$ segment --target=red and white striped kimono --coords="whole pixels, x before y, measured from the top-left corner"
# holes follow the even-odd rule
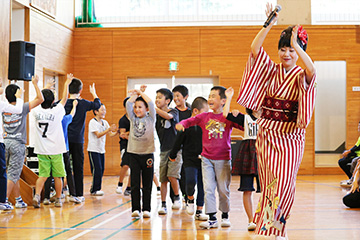
[[[259,129],[256,143],[259,175],[262,193],[255,214],[254,221],[257,226],[255,232],[262,235],[272,235],[285,236],[285,227],[294,200],[296,179],[297,173],[304,153],[305,130],[311,119],[315,103],[316,89],[316,76],[314,75],[310,84],[306,83],[304,70],[297,66],[286,73],[282,65],[273,63],[262,47],[256,59],[250,54],[241,83],[239,96],[237,100],[240,105],[255,110],[263,109],[262,115],[258,120]]]

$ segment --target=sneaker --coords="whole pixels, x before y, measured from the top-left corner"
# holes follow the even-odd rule
[[[159,215],[166,215],[167,213],[167,208],[165,207],[161,207],[158,212]]]
[[[118,186],[116,189],[116,193],[118,194],[122,194],[122,187]]]
[[[175,200],[172,206],[172,209],[176,210],[181,209],[181,206],[182,204],[180,199],[176,200]]]
[[[127,189],[124,191],[124,196],[130,196],[131,194],[131,190]]]
[[[50,199],[46,198],[43,200],[43,204],[46,205],[50,205]]]
[[[36,194],[35,195],[33,198],[33,204],[34,208],[40,208],[40,196]]]
[[[186,213],[189,215],[193,215],[195,210],[194,209],[195,205],[194,207],[194,203],[190,203],[186,204]]]
[[[254,231],[256,227],[256,224],[252,222],[251,221],[248,225],[248,229],[247,227],[248,231]]]
[[[51,202],[54,202],[55,201],[56,192],[57,191],[54,190],[50,191],[50,200],[54,199],[54,201]]]
[[[144,211],[143,214],[143,218],[150,218],[151,216],[150,212],[148,211]]]
[[[0,203],[0,210],[6,211],[13,210],[13,205],[12,207],[9,203],[5,202],[6,203]]]
[[[65,199],[66,195],[63,193],[62,193],[60,198],[63,199]]]
[[[85,202],[85,197],[81,196],[77,196],[77,197],[81,202]]]
[[[15,205],[15,208],[27,208],[27,204],[22,200],[21,201],[17,201]]]
[[[98,191],[96,191],[90,194],[93,196],[103,196],[104,194],[104,192],[100,190]]]
[[[138,210],[134,210],[136,211],[133,211],[131,217],[134,218],[140,218],[140,212]]]
[[[218,226],[218,221],[216,220],[208,220],[208,221],[200,223],[199,227],[204,229],[217,228]]]
[[[222,218],[221,223],[221,227],[230,227],[231,225],[231,223],[229,219],[227,218]]]
[[[63,188],[63,193],[65,196],[69,196],[70,194],[67,187],[65,188]]]
[[[68,198],[68,201],[71,202],[75,203],[76,204],[80,204],[82,201],[77,197],[71,196],[71,194]]]
[[[349,180],[344,180],[340,182],[340,185],[341,187],[350,188],[352,187],[352,181],[353,183],[352,179],[347,179]]]
[[[208,219],[208,215],[207,215],[203,213],[200,213],[195,215],[195,220],[203,221],[207,221]]]
[[[57,207],[62,207],[62,205],[61,198],[57,198],[54,204],[56,208]]]

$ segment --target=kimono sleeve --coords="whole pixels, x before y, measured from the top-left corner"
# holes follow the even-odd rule
[[[272,72],[276,70],[276,65],[270,58],[261,46],[259,53],[255,59],[254,59],[251,53],[245,68],[240,86],[239,95],[237,101],[240,105],[253,110],[258,110],[261,106],[266,93],[267,83]]]
[[[298,80],[300,92],[299,93],[299,99],[297,123],[297,127],[300,128],[305,129],[308,125],[310,123],[314,108],[315,104],[316,94],[316,74],[314,74],[309,85],[308,86],[305,80],[305,73],[303,70],[299,75],[299,82]]]

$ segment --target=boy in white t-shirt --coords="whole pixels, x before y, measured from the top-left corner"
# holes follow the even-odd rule
[[[102,178],[104,171],[105,151],[106,135],[108,132],[111,137],[117,135],[117,128],[115,124],[111,124],[111,128],[108,123],[105,119],[106,111],[105,105],[101,104],[99,110],[93,110],[95,117],[89,121],[88,138],[88,146],[87,151],[88,151],[91,170],[93,178],[92,185],[90,191],[91,195],[96,196],[101,196],[105,194],[101,189]]]
[[[51,171],[54,178],[56,194],[55,207],[62,207],[62,202],[60,201],[62,186],[62,182],[61,178],[66,176],[63,160],[63,153],[66,152],[66,146],[61,122],[65,113],[64,106],[68,97],[68,87],[73,78],[73,74],[68,74],[64,87],[63,96],[60,102],[54,107],[52,107],[55,99],[54,94],[50,89],[43,89],[42,92],[44,99],[43,103],[32,111],[32,115],[34,119],[35,126],[34,141],[34,151],[37,155],[39,160],[39,177],[36,183],[35,195],[33,199],[33,205],[36,209],[40,207],[40,195],[46,179],[50,176]]]
[[[3,211],[11,210],[14,208],[8,203],[6,199],[7,189],[7,178],[6,167],[5,152],[5,148],[3,136],[3,127],[0,127],[0,210],[5,210]],[[16,93],[15,95],[17,99],[16,104],[15,106],[10,104],[9,103],[4,101],[0,101],[0,113],[5,112],[10,112],[15,114],[19,114],[22,112],[23,106],[23,100],[21,99],[22,91],[21,89],[17,89]],[[4,89],[2,87],[2,80],[0,77],[0,95],[2,94]]]

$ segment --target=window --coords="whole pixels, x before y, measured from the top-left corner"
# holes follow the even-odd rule
[[[312,24],[317,25],[347,25],[360,24],[360,0],[311,0],[311,14]]]
[[[275,7],[277,0],[258,0],[254,1],[242,0],[149,0],[94,0],[94,10],[96,18],[96,22],[106,27],[167,26],[187,26],[246,25],[262,25],[266,19],[264,11],[267,2],[272,3]],[[80,16],[82,7],[80,0],[76,8],[76,16]],[[83,8],[87,10],[92,8]],[[88,0],[85,2],[93,2]]]

